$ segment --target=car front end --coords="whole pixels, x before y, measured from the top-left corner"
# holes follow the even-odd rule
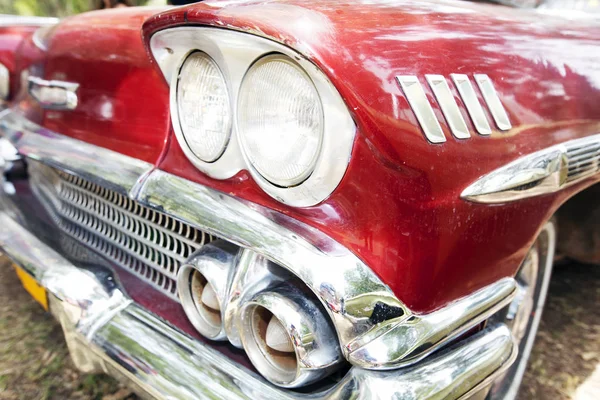
[[[251,398],[404,399],[515,398],[527,362],[546,295],[557,239],[554,214],[561,205],[599,180],[598,70],[593,61],[600,33],[592,23],[563,33],[570,21],[488,5],[459,2],[305,2],[287,1],[208,2],[165,10],[145,8],[88,13],[61,21],[42,21],[23,34],[6,74],[10,92],[0,116],[2,175],[0,249],[13,260],[26,288],[61,322],[73,361],[84,372],[105,372],[123,379],[148,398]]]

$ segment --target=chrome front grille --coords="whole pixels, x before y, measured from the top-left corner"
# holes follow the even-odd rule
[[[567,182],[572,182],[583,178],[593,174],[600,170],[600,143],[597,138],[594,137],[595,140],[578,141],[576,145],[567,145],[568,172],[567,177]]]
[[[177,300],[176,277],[181,264],[197,249],[213,238],[193,227],[164,214],[143,206],[123,195],[73,175],[36,163],[31,163],[29,167],[30,179],[34,193],[38,196],[59,227],[69,235],[92,248],[107,258],[125,268],[170,297]]]

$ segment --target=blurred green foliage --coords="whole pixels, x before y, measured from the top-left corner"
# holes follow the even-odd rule
[[[0,0],[0,14],[10,14],[34,16],[47,16],[62,17],[96,9],[99,0]],[[140,0],[129,0],[136,5],[144,5],[148,3],[156,4],[156,1]]]

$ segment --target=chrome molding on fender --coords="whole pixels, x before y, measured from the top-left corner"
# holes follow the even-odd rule
[[[447,121],[451,131],[454,136],[459,139],[465,139],[471,136],[457,104],[454,99],[446,80],[444,76],[440,75],[426,75],[426,78],[437,100]]]
[[[272,210],[230,196],[210,188],[152,168],[150,164],[46,130],[28,121],[14,112],[9,111],[0,116],[0,129],[23,155],[127,195],[140,204],[185,222],[206,233],[220,237],[277,264],[292,273],[311,289],[330,316],[339,339],[343,355],[354,364],[373,369],[389,369],[413,363],[425,356],[481,321],[512,298],[515,282],[510,278],[503,279],[438,311],[428,314],[415,314],[404,305],[367,265],[346,248],[320,231]],[[225,329],[230,331],[227,325],[228,316],[224,315]]]
[[[21,16],[4,14],[0,14],[0,26],[36,26],[53,25],[59,22],[59,18],[47,17],[25,16]]]
[[[491,135],[491,128],[488,122],[483,109],[477,98],[477,96],[468,76],[463,74],[451,74],[451,77],[470,116],[473,123],[477,131],[481,135]]]
[[[432,106],[424,91],[417,76],[398,76],[396,77],[428,140],[432,143],[444,143],[446,139]],[[471,136],[459,107],[444,76],[440,75],[424,75],[440,107],[453,136],[459,139],[466,139]],[[455,85],[477,132],[481,135],[491,135],[491,129],[486,117],[484,110],[467,75],[461,74],[450,74]],[[483,74],[474,74],[474,78],[481,92],[491,114],[499,130],[508,130],[512,128],[510,121],[490,78]]]
[[[408,101],[416,116],[428,140],[433,143],[442,143],[446,141],[444,134],[424,91],[416,76],[398,76],[396,77],[402,88]]]
[[[512,301],[516,293],[516,285],[513,278],[505,278],[466,297],[458,300],[439,310],[428,314],[414,315],[410,318],[402,321],[391,320],[381,323],[358,341],[350,345],[349,361],[354,365],[369,369],[388,369],[401,367],[415,363],[453,339],[484,321]]]
[[[498,203],[509,202],[555,192],[596,174],[600,171],[600,134],[573,140],[538,151],[520,158],[482,177],[464,190],[461,195],[463,199],[480,203]]]
[[[487,75],[479,74],[475,74],[474,77],[496,124],[500,130],[508,130],[512,127],[507,114],[496,92],[491,80]]]
[[[73,174],[128,196],[135,191],[136,184],[153,168],[152,164],[103,148],[61,135],[44,128],[28,120],[19,114],[8,109],[0,113],[0,128],[2,135],[12,143],[22,155]]]

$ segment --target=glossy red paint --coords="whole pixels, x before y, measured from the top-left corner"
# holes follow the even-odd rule
[[[174,140],[159,168],[277,210],[319,228],[345,245],[370,265],[404,302],[417,311],[430,311],[504,276],[513,275],[543,222],[572,194],[593,182],[589,181],[561,193],[508,204],[491,206],[465,202],[459,198],[461,191],[480,176],[523,155],[559,142],[600,132],[600,69],[597,57],[600,52],[600,27],[593,21],[572,21],[531,11],[456,1],[343,2],[290,0],[286,1],[206,2],[161,13],[146,22],[144,32],[147,39],[157,30],[186,23],[232,29],[263,36],[292,47],[317,64],[329,77],[347,103],[359,129],[348,171],[335,193],[320,205],[301,209],[283,206],[265,195],[245,172],[225,181],[216,181],[196,171]],[[405,74],[418,76],[430,100],[434,100],[423,75],[439,73],[449,78],[451,73],[482,73],[490,75],[514,126],[510,132],[494,131],[491,137],[478,136],[471,125],[472,138],[463,141],[452,138],[436,103],[431,101],[449,141],[439,145],[428,144],[394,76]],[[450,83],[465,119],[470,122],[456,91]]]
[[[27,88],[26,77],[30,75],[37,76],[43,76],[44,67],[46,60],[46,52],[35,43],[31,34],[23,39],[16,55],[15,79],[11,88],[13,90],[12,101],[12,106],[29,119],[39,124],[43,122],[44,111],[37,102],[32,99],[28,94]]]
[[[57,27],[51,36],[43,75],[45,79],[80,83],[78,91],[79,103],[75,111],[46,110],[43,124],[54,131],[140,159],[154,163],[159,159],[168,138],[170,123],[168,111],[168,89],[164,84],[160,72],[155,67],[144,46],[141,36],[141,23],[159,10],[146,8],[129,8],[86,13],[66,20]]]

